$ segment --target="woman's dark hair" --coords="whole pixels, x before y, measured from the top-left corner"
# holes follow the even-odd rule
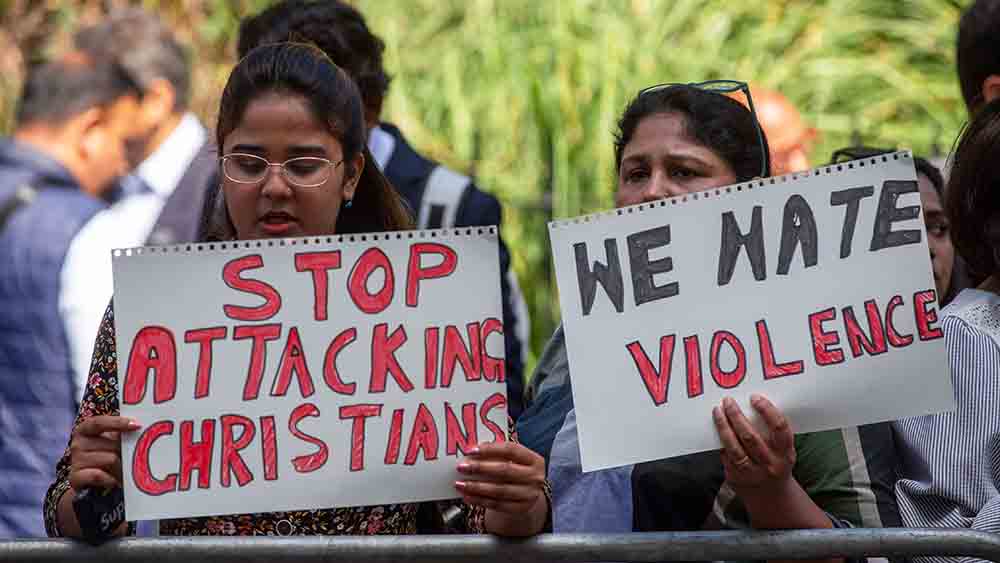
[[[615,141],[616,170],[620,169],[624,149],[631,140],[639,124],[645,117],[656,114],[675,113],[683,115],[686,132],[695,142],[713,151],[728,164],[740,183],[761,175],[762,162],[768,161],[766,172],[770,175],[770,158],[767,147],[767,142],[762,130],[758,138],[758,126],[752,113],[738,101],[721,94],[685,85],[676,85],[640,94],[632,100],[619,120]]]
[[[404,202],[379,169],[367,148],[361,100],[356,86],[347,74],[328,59],[319,49],[305,44],[281,43],[261,46],[250,51],[232,71],[222,95],[216,131],[218,147],[223,147],[225,138],[238,127],[249,104],[264,94],[274,93],[305,98],[316,119],[326,124],[329,131],[341,144],[345,163],[349,163],[360,153],[364,155],[364,167],[360,171],[345,167],[346,177],[361,174],[351,207],[342,209],[337,222],[337,234],[402,230],[412,228],[413,221]],[[214,228],[207,229],[210,239],[234,238],[235,232],[225,205],[216,205],[217,212],[213,214]]]
[[[923,175],[930,181],[938,195],[944,203],[944,197],[945,185],[943,176],[938,168],[925,158],[914,156],[914,165],[917,173]]]
[[[959,80],[963,97],[969,112],[974,113],[984,102],[982,89],[984,81],[991,75],[1000,74],[1000,52],[996,47],[997,36],[1000,32],[1000,4],[995,0],[977,0],[962,14],[959,24],[956,51],[956,60]]]
[[[994,100],[977,112],[960,139],[952,159],[952,166],[946,191],[947,211],[951,225],[952,241],[957,253],[965,260],[975,279],[1000,273],[1000,161],[997,157],[1000,152],[1000,100]]]
[[[240,25],[237,49],[241,58],[254,48],[264,44],[291,41],[301,41],[313,44],[322,51],[336,64],[348,73],[358,86],[367,111],[374,117],[378,116],[391,79],[383,65],[384,44],[368,27],[361,13],[354,7],[339,0],[281,0],[255,16],[244,19]]]

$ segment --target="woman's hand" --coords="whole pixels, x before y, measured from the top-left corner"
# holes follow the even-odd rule
[[[121,486],[122,480],[120,433],[138,430],[141,426],[134,420],[119,416],[95,416],[84,420],[76,427],[70,445],[70,464],[69,483],[73,490],[78,492],[90,487],[111,488]]]
[[[757,529],[821,529],[834,527],[831,520],[794,478],[793,472],[797,459],[793,433],[787,419],[776,406],[762,396],[752,395],[751,406],[760,414],[768,429],[768,438],[762,438],[732,398],[723,399],[722,407],[713,408],[713,418],[723,446],[722,457],[726,480],[743,502],[752,526]],[[843,563],[842,559],[822,560],[829,563]],[[783,563],[771,559],[770,563]]]
[[[787,419],[772,403],[762,396],[754,395],[751,399],[751,405],[761,416],[770,432],[767,438],[762,438],[732,398],[724,399],[722,405],[713,409],[713,418],[723,447],[721,456],[725,471],[726,480],[739,495],[758,492],[777,493],[786,490],[792,478],[792,471],[796,462],[796,453],[793,433]]]
[[[545,460],[538,454],[518,443],[508,442],[482,443],[473,448],[458,465],[458,471],[470,478],[454,483],[466,504],[486,507],[486,526],[488,531],[499,535],[516,536],[526,536],[541,532],[547,519],[550,508],[545,492]]]

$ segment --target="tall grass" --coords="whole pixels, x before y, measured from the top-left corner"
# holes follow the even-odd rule
[[[614,184],[612,138],[616,117],[638,89],[657,82],[736,78],[783,92],[822,133],[812,155],[817,164],[856,135],[869,144],[910,147],[926,155],[936,146],[947,151],[964,118],[953,65],[954,36],[961,5],[949,0],[776,0],[753,2],[720,0],[362,0],[357,3],[387,44],[387,64],[394,77],[384,116],[399,124],[418,148],[456,168],[475,173],[481,185],[505,202],[504,230],[532,312],[534,348],[538,351],[559,318],[545,228],[547,218],[573,215],[610,206]],[[238,18],[266,6],[267,0],[147,0],[139,3],[164,15],[191,46],[196,69],[194,109],[211,123],[221,86],[230,67]],[[0,0],[0,127],[7,127],[22,60],[33,57],[47,38],[64,36],[69,28],[127,0]],[[12,44],[31,53],[3,48]]]
[[[397,121],[417,145],[460,169],[474,170],[481,184],[507,203],[504,228],[531,306],[536,349],[551,332],[559,312],[550,270],[545,220],[549,209],[557,218],[609,207],[614,186],[612,135],[618,115],[635,91],[658,82],[735,78],[781,91],[793,101],[822,135],[812,155],[817,165],[856,136],[871,144],[909,147],[927,155],[935,145],[947,149],[965,117],[953,68],[953,43],[960,6],[941,0],[860,0],[733,2],[726,0],[586,0],[558,2],[531,0],[368,0],[359,4],[388,46],[388,65],[396,75],[386,109],[387,118]]]

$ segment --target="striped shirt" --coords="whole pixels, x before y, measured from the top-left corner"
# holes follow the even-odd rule
[[[996,533],[1000,532],[1000,412],[997,407],[1000,402],[1000,295],[968,288],[943,310],[942,327],[950,363],[957,407],[955,411],[900,420],[894,423],[901,461],[900,476],[896,486],[898,504],[905,526],[913,527],[969,528]],[[935,562],[975,561],[967,558],[927,557],[916,561]]]

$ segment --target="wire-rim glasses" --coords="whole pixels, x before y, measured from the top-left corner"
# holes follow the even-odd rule
[[[750,92],[749,85],[745,82],[733,80],[709,80],[709,81],[685,83],[665,83],[652,86],[640,90],[638,97],[650,93],[667,89],[672,87],[685,86],[723,95],[739,91],[743,93],[752,116],[762,156],[762,162],[760,178],[768,177],[769,163],[769,152],[765,142],[763,133],[753,102]]]
[[[323,185],[330,179],[333,169],[341,164],[343,160],[335,162],[321,157],[296,157],[280,163],[273,163],[260,156],[246,153],[231,153],[220,158],[222,170],[226,178],[238,184],[258,184],[266,180],[272,167],[279,167],[283,176],[288,183],[298,188],[315,188]]]

